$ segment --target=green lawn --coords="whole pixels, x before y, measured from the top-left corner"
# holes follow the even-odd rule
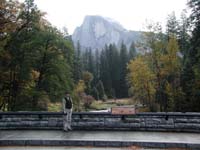
[[[131,105],[133,105],[132,100],[127,98],[128,99],[121,99],[113,100],[115,99],[110,99],[104,102],[105,101],[94,101],[92,104],[90,109],[93,110],[103,110],[118,106]]]
[[[51,112],[58,112],[62,111],[62,106],[60,102],[55,102],[57,103],[49,103],[48,106],[48,111]]]
[[[138,102],[135,102],[133,99],[129,98],[125,98],[123,99],[115,99],[117,100],[111,99],[104,101],[106,102],[102,101],[94,101],[91,105],[89,110],[87,111],[96,110],[105,110],[109,109],[113,107],[120,106],[134,105]],[[62,111],[62,104],[58,102],[56,103],[49,103],[48,107],[48,111],[53,112],[58,112]],[[141,112],[148,111],[148,109],[146,108],[140,108],[139,111]]]

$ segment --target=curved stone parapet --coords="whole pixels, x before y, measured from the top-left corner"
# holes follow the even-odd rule
[[[78,113],[73,113],[72,118],[72,128],[76,130],[126,130],[135,131],[133,130],[140,131],[160,131],[193,132],[200,132],[200,113],[172,113],[174,112],[166,113],[138,113],[134,115],[114,115],[110,113],[101,113],[83,112]],[[63,123],[63,112],[0,112],[0,129],[62,129]]]

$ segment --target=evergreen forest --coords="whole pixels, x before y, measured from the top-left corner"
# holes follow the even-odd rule
[[[48,103],[60,102],[64,95],[65,91],[70,91],[73,101],[74,107],[74,111],[83,111],[88,109],[93,101],[106,101],[109,99],[131,98],[148,107],[150,111],[157,111],[200,112],[200,10],[200,0],[189,0],[187,5],[190,12],[189,17],[184,9],[179,20],[173,11],[168,17],[165,32],[159,23],[152,22],[146,25],[147,31],[142,32],[144,41],[135,43],[134,40],[129,48],[123,43],[118,47],[114,44],[108,44],[102,49],[82,48],[79,42],[74,44],[66,29],[61,30],[55,27],[45,19],[45,13],[38,9],[33,0],[27,0],[23,3],[16,0],[1,0],[0,5],[0,107],[0,111],[48,111]],[[140,53],[141,48],[144,52]]]

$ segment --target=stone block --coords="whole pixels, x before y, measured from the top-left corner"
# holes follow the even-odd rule
[[[186,118],[175,118],[174,121],[176,123],[188,123],[188,119]]]
[[[106,122],[110,122],[114,123],[121,122],[122,121],[121,117],[117,118],[105,118],[104,122],[105,121]]]
[[[48,126],[51,127],[55,127],[56,126],[58,122],[56,118],[50,118],[48,121]],[[42,122],[41,121],[41,123],[42,123]]]
[[[49,126],[49,122],[47,121],[39,121],[40,125],[40,127],[48,127]]]
[[[139,123],[145,119],[140,118],[126,117],[125,120],[125,122],[134,123]]]
[[[183,149],[187,148],[187,145],[183,143],[165,143],[167,149],[168,148],[185,148]]]
[[[158,123],[157,128],[166,129],[174,129],[174,125],[172,124],[173,125],[163,124],[159,124]]]
[[[156,124],[146,124],[146,126],[144,127],[149,128],[158,128],[158,125]]]
[[[26,145],[24,140],[0,140],[0,146],[25,146]]]
[[[61,146],[94,146],[94,142],[92,141],[83,141],[79,140],[81,141],[66,141],[62,143],[65,143]]]
[[[118,126],[120,128],[128,128],[126,129],[131,128],[133,127],[129,124],[131,123],[119,123]]]
[[[29,124],[29,126],[34,128],[35,127],[40,127],[41,124],[40,121],[31,121],[33,122],[29,122],[28,126]]]
[[[92,118],[86,117],[88,118],[85,117],[80,119],[79,120],[87,122],[92,122],[90,121],[95,122],[99,122],[104,121],[104,118],[96,118],[98,117],[94,118]]]
[[[154,123],[154,125],[162,123],[162,118],[145,118],[145,121],[146,125],[153,125]]]
[[[146,127],[146,126],[145,122],[140,122],[140,127]]]
[[[128,147],[133,146],[137,146],[135,142],[131,141],[123,141],[121,144],[122,147]]]
[[[7,122],[0,122],[0,129],[2,127],[6,127],[7,126]]]
[[[109,127],[116,128],[120,127],[120,123],[119,125],[120,122],[116,123],[117,122],[104,122],[104,127]]]
[[[14,122],[6,122],[6,126],[8,127],[12,127],[16,125],[16,123]]]
[[[163,119],[162,119],[161,123],[157,124],[159,125],[161,124],[164,125],[169,125],[174,126],[174,120],[171,118],[167,120]]]
[[[200,128],[200,124],[190,123],[185,124],[187,123],[175,123],[175,128],[180,129],[195,129],[199,130]]]
[[[189,149],[194,150],[200,150],[200,144],[198,143],[190,143],[192,144],[188,144],[185,146]]]
[[[58,120],[60,121],[57,122],[57,126],[63,126],[63,121]],[[72,121],[72,124],[76,124],[77,123]]]
[[[43,146],[44,144],[44,140],[26,140],[25,142],[25,146]]]
[[[97,147],[121,147],[122,145],[120,141],[94,141],[94,146]]]
[[[24,126],[30,127],[34,124],[32,123],[36,121],[21,121],[21,125]]]
[[[129,123],[129,126],[132,128],[138,128],[142,125],[139,123]]]
[[[187,119],[188,121],[188,123],[200,123],[200,118],[195,118],[197,119],[191,118],[193,119],[189,118]]]
[[[30,117],[25,117],[27,118],[22,118],[22,121],[38,121],[41,120],[37,117],[32,117],[34,118]],[[41,119],[44,120],[44,119],[45,118]]]
[[[18,118],[20,117],[16,118],[3,118],[2,121],[7,122],[18,122],[22,120],[22,118]]]
[[[92,127],[104,127],[104,122],[76,122],[76,126],[83,127],[90,127],[92,130]]]
[[[166,147],[165,143],[151,142],[135,142],[135,145],[140,146],[146,148],[166,148]]]

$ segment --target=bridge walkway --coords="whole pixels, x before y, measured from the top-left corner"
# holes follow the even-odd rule
[[[65,132],[61,130],[0,130],[0,150],[2,146],[82,146],[105,147],[126,147],[134,145],[144,147],[167,148],[181,148],[196,149],[200,149],[200,133],[191,133],[169,132],[163,132],[131,131],[73,131]]]

